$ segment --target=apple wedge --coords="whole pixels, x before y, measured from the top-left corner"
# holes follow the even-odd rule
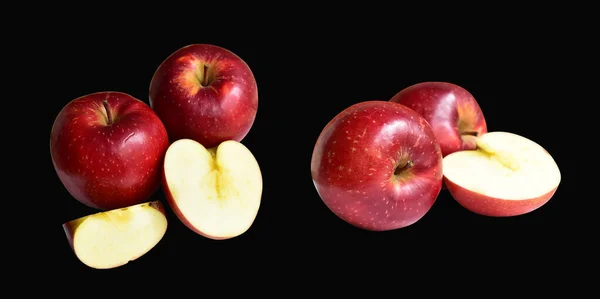
[[[153,201],[123,208],[115,209],[86,216],[64,223],[63,227],[70,245],[79,260],[89,267],[99,269],[109,269],[121,266],[142,256],[152,249],[162,238],[165,234],[168,226],[164,208],[160,201]]]
[[[457,202],[467,209],[475,213],[487,216],[502,217],[522,215],[537,209],[547,203],[557,190],[561,180],[561,174],[558,166],[553,158],[543,147],[531,140],[513,133],[503,132],[489,132],[477,139],[477,149],[456,152],[448,155],[443,159],[443,165],[444,179],[448,190]]]
[[[167,200],[175,214],[185,225],[193,231],[205,237],[216,240],[222,240],[231,238],[241,235],[250,228],[256,217],[260,206],[263,186],[261,170],[255,158],[248,148],[239,142],[231,140],[220,143],[217,147],[207,149],[199,142],[189,139],[179,139],[171,144],[166,153],[163,170],[163,185]]]

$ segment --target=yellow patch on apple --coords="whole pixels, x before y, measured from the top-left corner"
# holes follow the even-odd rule
[[[208,87],[212,81],[214,81],[216,76],[216,72],[215,67],[211,67],[212,63],[204,63],[199,59],[195,58],[191,58],[184,56],[178,60],[187,60],[192,66],[193,71],[186,72],[182,72],[177,78],[177,82],[180,88],[184,90],[191,96],[197,94],[200,89],[204,87]]]

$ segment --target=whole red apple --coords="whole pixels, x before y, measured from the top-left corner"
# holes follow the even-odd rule
[[[144,202],[157,190],[161,183],[162,161],[169,144],[167,132],[161,121],[148,105],[130,95],[119,92],[97,92],[77,98],[68,103],[58,114],[51,130],[50,147],[53,164],[60,180],[72,196],[85,205],[96,209],[107,210],[125,207]]]
[[[443,176],[442,169],[442,154],[432,129],[425,119],[414,111],[403,105],[386,101],[366,101],[348,107],[329,122],[319,136],[314,148],[311,164],[311,175],[319,195],[328,208],[343,220],[359,228],[375,231],[391,230],[405,227],[417,222],[430,210],[441,190]]]
[[[414,110],[426,119],[433,129],[442,151],[444,157],[451,153],[462,150],[472,150],[476,148],[476,138],[487,132],[487,127],[483,112],[472,94],[463,87],[447,82],[422,82],[407,87],[393,96],[390,101],[402,104]]]
[[[162,62],[155,72],[150,84],[150,105],[162,120],[172,141],[185,138],[194,140],[208,148],[212,148],[227,140],[241,141],[247,134],[251,128],[257,114],[258,100],[257,84],[250,68],[240,57],[228,50],[214,45],[204,44],[192,44],[177,50]]]

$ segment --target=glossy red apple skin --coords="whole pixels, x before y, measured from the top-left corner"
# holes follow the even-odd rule
[[[159,118],[147,104],[125,93],[107,91],[89,94],[73,100],[63,107],[55,119],[51,132],[50,143],[51,157],[58,177],[70,194],[80,202],[90,207],[102,210],[107,210],[125,207],[144,202],[152,196],[160,187],[163,156],[169,144],[167,132]],[[109,106],[113,123],[108,126],[103,101]]]
[[[543,206],[553,197],[558,188],[558,186],[547,193],[540,196],[528,199],[518,200],[506,200],[489,196],[472,191],[460,186],[444,177],[444,184],[450,193],[461,206],[474,213],[485,216],[496,217],[508,217],[517,216],[529,213]]]
[[[320,134],[314,148],[311,164],[311,175],[319,195],[328,208],[344,221],[362,229],[373,231],[384,231],[402,228],[416,223],[430,210],[441,190],[443,176],[441,151],[430,125],[414,111],[402,105],[386,101],[366,101],[348,107],[329,122]],[[397,167],[405,165],[409,161],[414,162],[413,166],[397,175],[393,175]]]
[[[426,119],[433,129],[442,151],[444,157],[451,153],[462,150],[471,150],[476,148],[476,137],[487,132],[487,125],[482,111],[478,103],[471,93],[461,86],[446,82],[421,82],[405,88],[393,96],[390,101],[402,104],[414,110]]]
[[[193,139],[202,144],[207,148],[214,147],[227,140],[241,141],[247,134],[253,125],[258,110],[258,93],[257,84],[252,71],[245,61],[231,51],[218,46],[207,44],[192,44],[177,50],[162,62],[155,72],[150,84],[150,105],[161,119],[166,127],[172,141],[185,138]],[[193,73],[205,66],[209,66],[209,73],[213,75],[210,85],[203,87],[199,81],[194,79]]]

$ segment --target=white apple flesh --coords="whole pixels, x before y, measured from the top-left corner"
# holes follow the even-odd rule
[[[222,240],[236,237],[246,232],[252,225],[256,217],[260,206],[263,185],[261,171],[255,158],[248,148],[236,141],[226,141],[213,148],[207,149],[202,144],[190,139],[178,139],[168,149],[165,156],[164,165],[163,184],[167,200],[177,217],[191,230],[205,237],[217,240]]]
[[[531,140],[517,134],[505,132],[489,132],[477,139],[477,149],[461,151],[447,155],[443,161],[444,180],[449,191],[459,204],[475,213],[487,216],[501,217],[522,215],[537,209],[547,203],[557,190],[561,180],[561,174],[558,166],[553,158],[543,147]]]
[[[154,201],[85,216],[65,223],[63,227],[70,245],[79,260],[89,267],[99,269],[109,269],[119,267],[139,258],[156,246],[166,233],[168,224],[163,206],[160,201]]]

